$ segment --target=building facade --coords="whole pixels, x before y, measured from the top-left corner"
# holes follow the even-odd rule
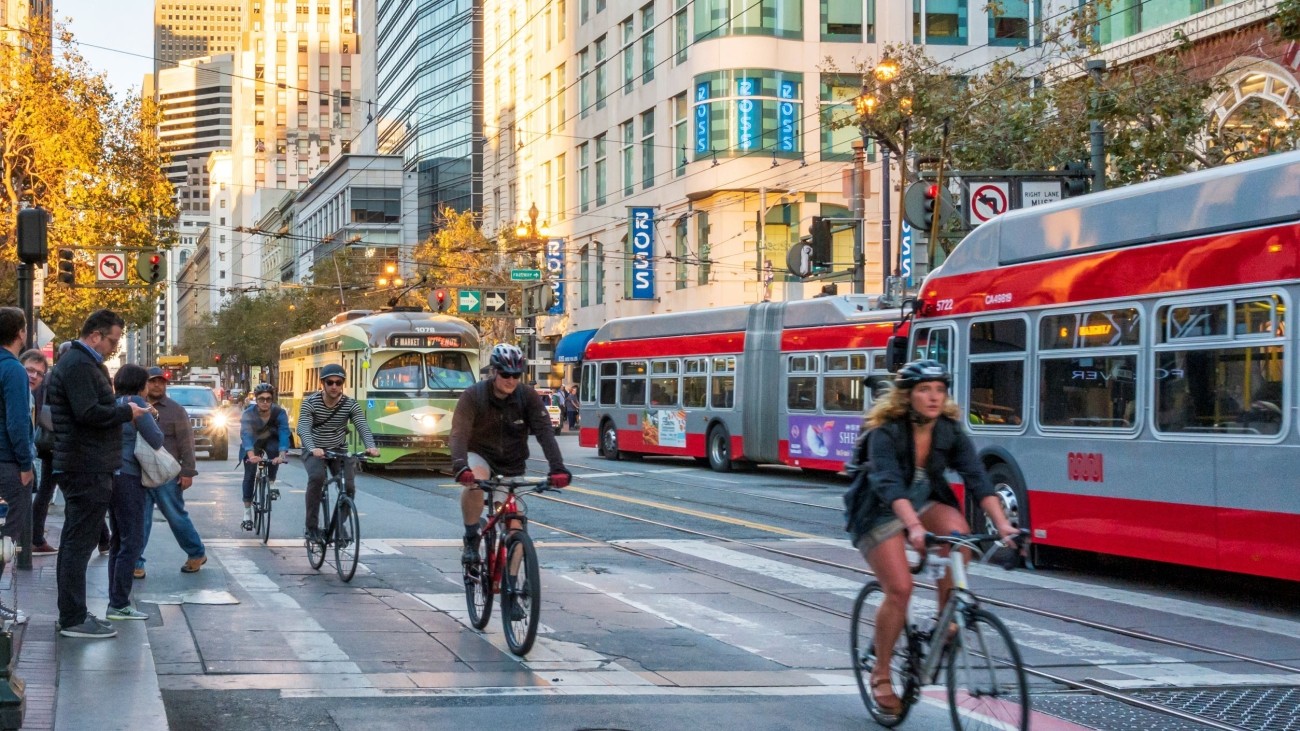
[[[239,49],[245,5],[257,5],[257,1],[241,0],[155,0],[154,17],[154,74],[175,66],[184,60],[235,52]]]

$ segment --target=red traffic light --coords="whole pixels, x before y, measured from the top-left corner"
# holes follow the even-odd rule
[[[939,186],[936,184],[931,184],[926,190],[925,194],[927,198],[933,199],[938,197],[939,193]]]
[[[159,264],[161,260],[161,256],[155,254],[149,257],[149,263],[155,266]]]
[[[213,355],[213,358],[214,362],[218,362],[218,364],[221,360],[221,354],[218,353]]]

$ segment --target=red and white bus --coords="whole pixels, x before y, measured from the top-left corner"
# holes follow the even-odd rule
[[[1300,581],[1300,436],[1297,432],[1297,349],[1294,299],[1300,298],[1300,153],[1289,153],[1005,213],[968,235],[924,282],[910,334],[910,355],[948,362],[955,374],[954,395],[1006,507],[1040,544]]]
[[[736,463],[780,463],[812,470],[840,471],[850,455],[871,396],[865,382],[869,376],[888,377],[884,347],[899,326],[900,310],[879,310],[875,296],[852,295],[616,319],[600,328],[586,347],[582,369],[580,393],[581,416],[580,445],[597,448],[608,459],[633,458],[649,454],[691,456],[719,471],[727,471]]]

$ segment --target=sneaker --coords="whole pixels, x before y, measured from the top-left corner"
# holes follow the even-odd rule
[[[251,506],[246,506],[244,510],[243,518],[243,522],[251,524],[253,520],[253,510]]]
[[[21,610],[17,610],[10,608],[0,602],[0,621],[5,622],[11,622],[15,624],[25,624],[28,620],[28,615]]]
[[[110,620],[147,620],[150,616],[135,609],[134,607],[128,605],[122,608],[109,608],[106,614],[106,618]]]
[[[141,567],[133,569],[133,579],[137,580],[141,580],[146,578],[147,574],[145,568]]]
[[[305,530],[304,537],[305,541],[313,543],[323,543],[324,539],[320,530],[316,528],[309,528]]]
[[[58,548],[52,546],[46,542],[42,542],[41,544],[33,546],[32,553],[34,556],[39,555],[52,555],[58,553]]]
[[[88,619],[92,620],[101,626],[107,628],[112,627],[112,623],[105,619],[101,619],[92,613],[87,613]]]
[[[207,563],[206,555],[195,558],[189,558],[181,568],[180,571],[183,573],[195,573],[199,571],[201,566]]]
[[[467,566],[479,563],[478,545],[481,537],[477,536],[463,536],[463,543],[462,564]]]
[[[65,637],[98,639],[111,638],[117,636],[117,630],[111,626],[105,626],[99,623],[94,616],[88,614],[86,618],[81,624],[60,629],[60,635]]]
[[[510,617],[511,621],[521,621],[526,619],[528,615],[522,604],[522,600],[516,596],[514,599],[510,608]]]

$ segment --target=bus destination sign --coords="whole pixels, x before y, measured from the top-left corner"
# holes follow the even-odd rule
[[[394,347],[427,348],[456,348],[461,346],[459,335],[418,334],[397,334],[389,336],[389,346]]]

